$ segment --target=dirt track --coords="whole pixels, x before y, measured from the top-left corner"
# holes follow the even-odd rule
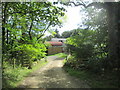
[[[47,65],[40,69],[32,73],[28,76],[25,79],[20,85],[19,88],[89,88],[89,87],[86,83],[81,80],[81,81],[76,78],[69,75],[62,69],[63,64],[62,60],[63,62],[63,58],[59,58],[58,56],[50,56],[46,59],[50,62]]]

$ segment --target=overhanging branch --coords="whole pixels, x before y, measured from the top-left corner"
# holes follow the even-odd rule
[[[50,26],[52,21],[51,20],[49,24],[43,32],[42,35],[41,35],[36,39],[39,40],[41,38],[48,29]]]
[[[82,6],[86,8],[93,6],[97,8],[104,8],[105,7],[105,3],[95,2],[91,3],[87,5],[85,3],[81,2],[75,2],[77,3],[73,2],[67,2],[67,5],[69,5],[73,4],[75,6]]]

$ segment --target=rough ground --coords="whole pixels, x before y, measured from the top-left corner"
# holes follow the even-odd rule
[[[58,56],[50,56],[46,59],[50,62],[47,65],[40,69],[32,73],[28,76],[25,79],[19,86],[19,88],[89,88],[89,87],[85,82],[69,75],[62,69],[63,64],[62,60],[63,62],[63,58],[59,58]]]

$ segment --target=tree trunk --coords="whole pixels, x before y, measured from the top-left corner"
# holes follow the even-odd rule
[[[29,33],[30,40],[32,40],[32,37],[31,32],[33,24],[33,20],[32,20],[29,31],[28,33]]]
[[[120,59],[118,51],[119,52],[120,51],[119,48],[119,37],[118,32],[120,32],[118,27],[119,25],[118,24],[118,20],[119,16],[118,13],[119,15],[118,8],[119,3],[111,2],[107,3],[106,2],[107,7],[106,11],[107,9],[108,19],[108,28],[109,42],[109,60],[108,61],[112,69],[113,68],[118,68],[119,65],[118,64],[119,59]]]
[[[7,3],[4,3],[2,7],[3,11],[2,9],[2,15],[3,13],[2,17],[2,48],[3,46],[2,51],[3,55],[4,53],[4,49],[5,43],[4,45],[5,41],[5,27],[3,25],[5,25],[6,21],[6,13]]]

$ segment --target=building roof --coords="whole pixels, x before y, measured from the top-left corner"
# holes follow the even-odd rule
[[[62,46],[63,44],[64,43],[60,42],[51,41],[46,42],[49,43],[53,46]]]

